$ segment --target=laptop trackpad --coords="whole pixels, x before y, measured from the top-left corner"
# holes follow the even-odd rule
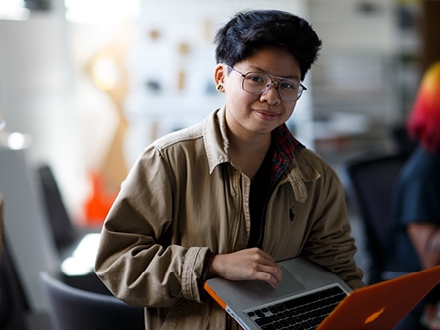
[[[281,270],[282,270],[283,278],[278,288],[274,289],[270,284],[264,281],[243,281],[241,285],[252,291],[255,290],[256,285],[261,293],[261,290],[267,296],[272,299],[277,299],[290,294],[298,292],[305,289],[304,285],[297,280],[289,271],[282,266],[280,266]]]

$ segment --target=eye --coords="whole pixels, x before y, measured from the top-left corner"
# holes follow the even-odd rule
[[[257,83],[260,84],[265,82],[265,80],[263,76],[258,74],[252,74],[254,73],[249,74],[249,72],[246,76],[246,79],[253,83]]]
[[[296,82],[286,80],[282,80],[279,82],[279,86],[283,89],[290,90],[297,90],[298,88],[298,84],[294,83]]]

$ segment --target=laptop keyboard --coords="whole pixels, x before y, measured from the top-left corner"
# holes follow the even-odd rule
[[[284,301],[251,310],[245,312],[261,330],[284,329],[302,330],[307,329],[316,329],[326,316],[328,316],[338,304],[347,294],[338,286],[334,286],[310,294]]]

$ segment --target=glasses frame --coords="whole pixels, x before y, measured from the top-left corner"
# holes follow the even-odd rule
[[[265,73],[257,72],[248,72],[245,74],[232,67],[227,64],[225,64],[228,68],[243,77],[242,84],[241,86],[243,90],[251,94],[256,95],[260,95],[265,93],[270,89],[272,85],[274,85],[276,90],[277,90],[278,97],[282,100],[286,102],[295,102],[301,97],[303,93],[303,92],[308,89],[300,82],[299,83],[300,92],[298,94],[300,95],[294,100],[288,100],[282,97],[281,95],[278,87],[280,82],[284,80],[288,81],[291,80],[283,77],[282,77],[270,75]],[[265,90],[261,92],[251,92],[247,90],[244,88],[245,80],[247,75],[252,73],[254,74],[258,74],[266,76],[270,78],[271,82],[271,83],[267,85]],[[274,81],[274,78],[279,79],[279,81]]]

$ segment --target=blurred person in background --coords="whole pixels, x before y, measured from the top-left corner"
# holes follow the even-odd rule
[[[396,263],[397,271],[406,272],[413,272],[432,267],[440,264],[440,61],[430,67],[424,75],[412,110],[407,121],[407,128],[409,136],[419,143],[405,164],[396,183],[392,214],[395,227],[395,257],[392,261]],[[440,298],[438,288],[435,288],[405,319],[401,321],[396,329],[435,329],[432,324],[436,321],[427,322],[428,307],[430,310]],[[425,313],[423,313],[424,306],[428,306]]]

